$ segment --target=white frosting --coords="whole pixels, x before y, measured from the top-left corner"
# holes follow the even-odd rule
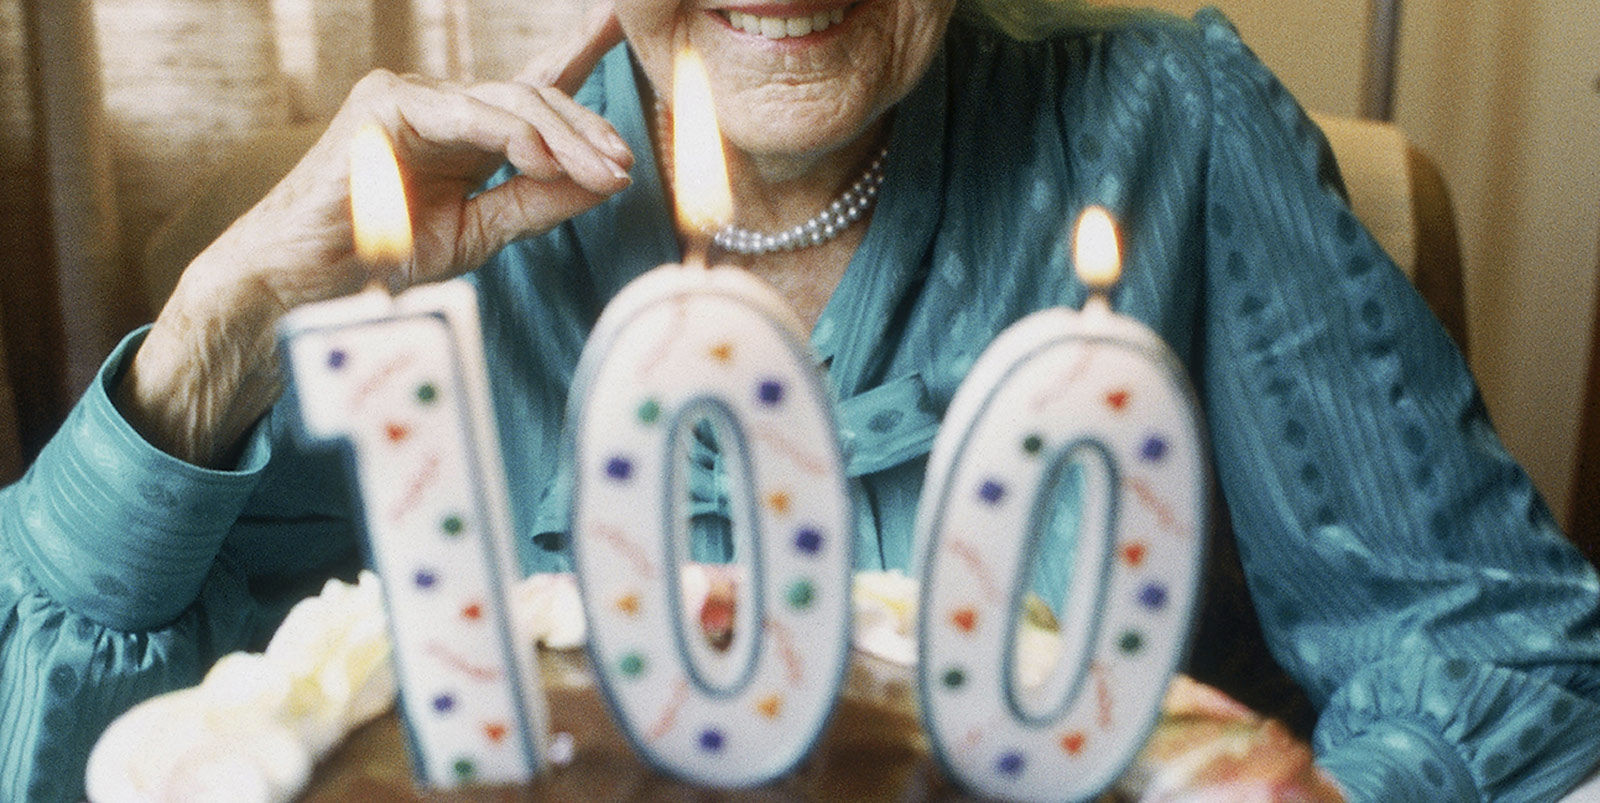
[[[918,582],[897,571],[868,571],[856,573],[853,590],[854,610],[854,645],[858,650],[902,666],[915,666],[917,650],[915,628]]]
[[[539,574],[528,578],[516,586],[511,593],[513,615],[539,643],[550,649],[565,650],[580,648],[586,641],[586,626],[575,577],[570,574]]]
[[[291,800],[305,784],[316,760],[352,730],[392,706],[396,690],[376,577],[364,572],[356,586],[330,580],[320,595],[301,602],[291,611],[264,654],[232,653],[217,661],[199,686],[151,698],[120,716],[101,736],[89,758],[85,782],[89,798],[100,803],[226,799],[233,803]]]
[[[904,667],[915,667],[918,650],[916,628],[919,582],[898,571],[865,571],[856,573],[854,583],[854,646],[856,650]],[[1017,640],[1017,681],[1024,688],[1034,688],[1043,683],[1062,656],[1062,641],[1050,615],[1036,598],[1030,598],[1026,612],[1020,619]]]

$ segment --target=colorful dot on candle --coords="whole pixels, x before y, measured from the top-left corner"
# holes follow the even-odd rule
[[[1118,649],[1123,653],[1127,655],[1135,655],[1141,651],[1144,645],[1144,637],[1137,631],[1130,630],[1124,632],[1120,637],[1118,641]]]
[[[430,404],[437,399],[438,393],[436,386],[431,383],[422,383],[416,390],[415,395],[418,402],[425,405]]]
[[[950,668],[945,671],[941,677],[941,681],[945,687],[953,690],[961,688],[966,683],[966,674],[961,668]]]
[[[1081,752],[1086,743],[1086,735],[1081,731],[1073,731],[1062,736],[1060,743],[1064,751],[1071,755],[1076,756]]]
[[[450,694],[446,693],[437,695],[432,701],[432,706],[435,711],[441,714],[447,714],[454,710],[456,703],[456,699]]]
[[[440,523],[440,529],[447,537],[456,537],[461,535],[464,530],[464,521],[460,515],[451,514],[442,519]]]
[[[820,531],[812,527],[804,527],[796,534],[794,542],[797,550],[806,555],[813,556],[819,553],[823,544],[823,537]]]
[[[1147,547],[1141,542],[1133,542],[1124,545],[1121,550],[1121,557],[1126,564],[1131,567],[1137,567],[1142,564],[1147,552]]]
[[[766,380],[758,383],[757,398],[760,403],[766,406],[775,406],[782,402],[784,394],[784,387],[781,382],[774,380]]]
[[[778,695],[774,694],[760,699],[756,704],[756,710],[762,716],[768,719],[776,719],[781,712],[782,706],[782,698]]]
[[[638,593],[628,593],[618,598],[615,603],[615,606],[618,611],[628,616],[636,616],[639,612],[641,605],[641,601]]]
[[[462,758],[456,761],[453,765],[453,769],[458,779],[462,781],[469,781],[475,777],[476,773],[476,765],[470,759]]]
[[[627,654],[620,659],[618,665],[618,669],[624,676],[632,678],[639,677],[644,673],[646,665],[644,657],[640,654],[636,652]]]
[[[645,424],[653,424],[659,419],[662,409],[660,403],[654,399],[648,399],[640,404],[637,410],[637,416],[640,421]]]
[[[790,585],[786,593],[786,598],[791,607],[800,610],[808,608],[815,599],[815,588],[811,582],[804,580],[799,580]]]
[[[986,503],[992,505],[998,504],[1004,497],[1006,492],[1004,485],[994,479],[989,479],[984,481],[980,486],[978,492],[979,498]]]
[[[1141,447],[1140,454],[1141,458],[1147,462],[1158,462],[1165,457],[1169,449],[1167,441],[1159,436],[1151,436],[1144,441]]]
[[[1149,583],[1140,590],[1138,600],[1142,606],[1153,611],[1157,611],[1164,608],[1168,600],[1168,593],[1166,588],[1158,583]]]
[[[607,476],[616,481],[624,482],[631,478],[633,470],[633,465],[631,461],[623,457],[611,457],[606,464],[605,471]]]
[[[1024,452],[1031,456],[1036,456],[1043,450],[1044,444],[1044,440],[1039,434],[1030,434],[1023,440],[1022,447]]]
[[[1131,395],[1126,389],[1117,389],[1106,394],[1105,399],[1106,404],[1115,412],[1123,412],[1131,399]]]
[[[722,341],[713,345],[709,350],[709,356],[715,361],[722,364],[726,364],[731,361],[733,352],[733,346],[730,342]]]
[[[1020,752],[1011,751],[1001,755],[996,762],[996,769],[1001,773],[1008,776],[1015,777],[1021,774],[1026,765],[1025,758]]]
[[[484,729],[486,737],[493,743],[499,743],[503,741],[509,730],[506,724],[498,722],[486,723]]]
[[[348,360],[348,356],[347,352],[341,349],[334,349],[329,352],[327,359],[327,364],[330,369],[337,371],[343,368],[346,364]]]
[[[792,503],[791,497],[786,492],[780,491],[776,491],[769,494],[767,498],[768,507],[774,512],[781,515],[785,515],[790,511]]]
[[[721,752],[725,744],[726,739],[724,735],[719,729],[713,728],[707,728],[700,733],[698,740],[700,748],[704,751],[714,753]]]
[[[970,634],[975,630],[977,622],[977,612],[972,607],[963,607],[952,612],[950,616],[950,623],[961,632]]]
[[[481,620],[483,614],[483,610],[480,603],[474,602],[463,607],[461,614],[463,618],[469,621],[477,621]]]
[[[437,584],[439,577],[437,573],[428,569],[417,570],[414,576],[414,582],[419,588],[426,589],[430,589]]]
[[[397,443],[403,440],[409,436],[410,430],[402,424],[396,423],[388,423],[385,428],[385,437],[392,443]]]

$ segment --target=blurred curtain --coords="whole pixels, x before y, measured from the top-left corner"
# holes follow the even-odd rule
[[[587,0],[0,0],[0,243],[5,243],[0,309],[0,481],[9,480],[48,439],[121,334],[153,317],[176,274],[150,275],[143,256],[147,240],[205,177],[227,163],[247,158],[263,133],[327,120],[355,80],[376,66],[456,80],[508,78],[545,42],[569,29],[587,6]]]
[[[1584,404],[1581,413],[1577,462],[1571,493],[1569,516],[1569,534],[1596,566],[1600,566],[1600,262],[1595,270],[1597,279],[1592,341],[1590,345],[1590,357]]]

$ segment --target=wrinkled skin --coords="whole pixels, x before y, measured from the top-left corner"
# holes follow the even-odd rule
[[[860,137],[919,82],[937,51],[954,8],[954,0],[805,0],[783,4],[766,0],[618,0],[618,17],[653,86],[670,87],[674,53],[688,45],[705,57],[724,137],[732,146],[759,160],[806,165]],[[839,8],[845,9],[845,22],[807,37],[772,40],[734,28],[727,20],[726,11],[748,9],[770,16],[799,16]]]

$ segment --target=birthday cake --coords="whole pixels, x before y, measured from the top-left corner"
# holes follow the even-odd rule
[[[227,798],[231,801],[274,800],[426,799],[414,783],[395,697],[390,651],[375,578],[365,574],[356,586],[331,581],[322,594],[297,605],[263,654],[234,653],[219,661],[200,685],[148,700],[112,723],[91,755],[86,781],[90,799],[99,803]],[[799,767],[761,792],[808,800],[883,798],[911,800],[962,798],[934,760],[918,720],[914,687],[916,582],[897,573],[862,573],[856,577],[854,650],[844,689],[823,736]],[[513,609],[537,635],[551,727],[549,770],[523,791],[536,798],[664,798],[706,791],[657,771],[637,757],[611,718],[581,650],[586,634],[575,582],[568,575],[537,575],[514,589]],[[1200,793],[1234,795],[1302,793],[1307,800],[1332,790],[1331,781],[1312,767],[1308,750],[1277,723],[1263,719],[1213,689],[1178,676],[1167,693],[1161,722],[1138,759],[1104,797],[1109,800],[1164,800]],[[1022,619],[1019,668],[1023,681],[1048,669],[1051,623],[1048,612],[1032,607]],[[699,571],[688,571],[685,583],[686,601],[711,633],[719,619],[714,582]],[[499,800],[507,789],[483,788],[482,795]]]

